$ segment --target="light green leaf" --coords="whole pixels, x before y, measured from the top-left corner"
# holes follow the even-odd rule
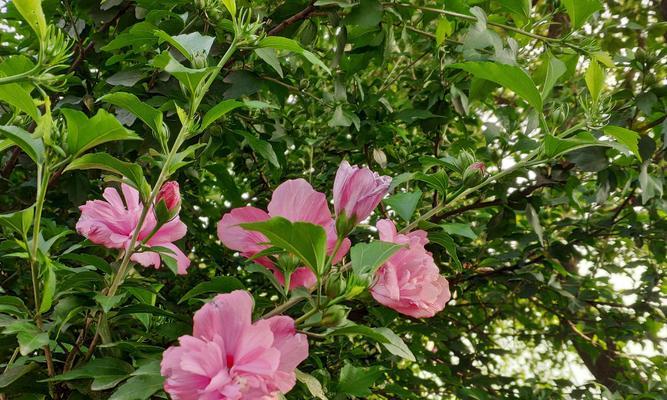
[[[125,296],[124,293],[119,295],[109,296],[99,293],[94,296],[95,300],[99,303],[105,313],[107,313],[121,302]]]
[[[219,103],[215,106],[208,110],[202,119],[200,130],[204,130],[205,129],[218,119],[237,108],[243,107],[245,104],[236,100],[230,100],[225,100]]]
[[[355,274],[359,275],[374,274],[377,269],[382,265],[394,254],[404,246],[399,244],[380,241],[375,241],[368,243],[359,243],[351,248],[350,253],[352,268]]]
[[[541,94],[543,99],[547,98],[549,94],[560,77],[563,76],[567,69],[566,65],[562,61],[555,57],[556,56],[550,55],[547,64],[547,70]]]
[[[525,100],[539,111],[542,110],[543,104],[541,95],[531,77],[523,70],[517,66],[495,63],[487,61],[481,61],[477,62],[469,62],[450,65],[449,67],[454,68],[461,69],[470,73],[476,77],[494,82],[514,92]]]
[[[75,158],[90,149],[101,144],[113,141],[132,140],[143,140],[137,135],[132,131],[127,129],[111,114],[104,110],[100,109],[95,116],[89,118],[81,111],[70,109],[63,109],[62,112],[67,122],[67,149]]]
[[[56,275],[54,270],[54,266],[52,262],[46,262],[45,267],[44,276],[42,277],[44,284],[42,290],[42,297],[40,307],[39,309],[40,313],[45,313],[51,308],[56,289]]]
[[[31,227],[33,219],[34,211],[34,205],[26,209],[12,213],[0,215],[0,225],[8,228],[24,237],[26,237]]]
[[[281,168],[280,163],[274,150],[270,143],[261,139],[257,138],[253,135],[247,132],[241,131],[234,131],[243,137],[251,148],[277,168]]]
[[[569,15],[571,22],[572,30],[576,30],[580,28],[593,13],[604,8],[599,0],[562,0],[562,4],[564,5],[568,15]]]
[[[211,281],[205,282],[201,282],[191,289],[179,300],[179,304],[202,294],[214,293],[218,294],[223,293],[227,293],[239,289],[244,289],[244,285],[236,277],[221,276],[212,279]]]
[[[499,0],[499,2],[502,6],[502,7],[511,12],[519,15],[526,18],[530,17],[531,4],[531,0]]]
[[[47,23],[42,8],[42,0],[13,0],[12,3],[42,41],[46,37],[47,31]]]
[[[92,153],[86,154],[70,163],[63,171],[98,169],[117,174],[127,179],[131,185],[138,189],[141,194],[143,199],[148,198],[147,193],[151,190],[143,175],[143,170],[138,164],[123,162],[106,153]]]
[[[267,36],[258,43],[258,48],[272,48],[274,49],[290,51],[300,55],[307,59],[311,63],[320,67],[330,74],[331,72],[329,68],[314,54],[304,49],[294,40],[288,38],[277,36]]]
[[[365,397],[372,394],[370,387],[374,385],[376,380],[383,374],[383,368],[379,366],[368,367],[364,368],[360,367],[356,367],[351,364],[347,363],[342,368],[337,387],[337,391],[350,395],[360,397]]]
[[[546,134],[544,142],[544,149],[546,157],[556,157],[577,149],[593,146],[605,146],[605,144],[597,140],[594,136],[587,132],[580,132],[573,137],[565,139],[558,138],[550,134]]]
[[[641,161],[642,159],[639,149],[638,142],[639,144],[640,135],[636,132],[629,129],[618,126],[609,125],[603,128],[603,132],[608,135],[613,137],[617,141],[628,149]]]
[[[41,139],[33,137],[30,133],[18,127],[14,126],[2,125],[4,126],[0,126],[0,135],[4,136],[9,140],[19,147],[37,164],[43,164],[45,157],[45,150],[44,145]]]
[[[442,224],[441,227],[445,232],[451,235],[457,235],[466,237],[474,240],[477,238],[477,234],[472,230],[469,224],[461,223],[448,223],[446,224]]]
[[[588,68],[585,74],[585,81],[593,102],[596,104],[604,86],[605,75],[603,70],[599,63],[595,60],[591,60]]]
[[[10,83],[8,84],[0,85],[0,100],[5,102],[28,115],[35,121],[39,119],[40,113],[29,92],[19,84],[15,83]]]
[[[156,67],[162,69],[172,75],[188,89],[190,93],[195,93],[199,85],[204,79],[208,77],[212,69],[210,68],[194,69],[185,67],[179,62],[173,58],[169,52],[165,51],[156,56],[152,61],[152,64]]]
[[[259,48],[254,50],[255,54],[274,69],[278,73],[281,78],[283,77],[283,71],[275,50],[272,48]]]
[[[22,331],[17,334],[17,338],[19,345],[20,355],[26,356],[32,353],[32,352],[49,344],[49,336],[47,332],[31,331]]]
[[[236,5],[236,1],[234,0],[222,0],[222,1],[224,5],[227,9],[233,18],[234,16],[235,18],[237,10]]]
[[[259,232],[265,235],[269,240],[272,245],[283,249],[299,257],[316,275],[321,276],[324,270],[326,256],[327,242],[326,234],[324,230],[321,226],[305,222],[293,222],[281,217],[274,217],[269,220],[261,222],[240,224],[244,229]]]
[[[154,133],[159,133],[163,131],[163,116],[162,112],[143,102],[136,96],[134,94],[122,92],[116,92],[103,96],[98,100],[126,109],[141,120],[152,129]]]
[[[210,50],[215,40],[214,37],[202,35],[196,31],[191,33],[172,36],[161,30],[156,30],[155,33],[160,39],[166,41],[179,51],[185,57],[192,62],[197,54],[208,56]]]
[[[376,331],[383,335],[388,341],[387,343],[383,343],[383,346],[391,353],[405,359],[409,361],[416,361],[415,356],[401,338],[390,329],[383,327],[373,328]]]
[[[327,336],[333,336],[348,335],[352,336],[357,335],[362,335],[382,344],[386,343],[390,343],[389,339],[382,333],[377,331],[370,327],[363,325],[351,324],[340,328],[336,329],[327,334]]]
[[[305,385],[313,397],[320,400],[328,400],[321,384],[315,377],[311,375],[296,369],[295,372],[297,380]]]
[[[660,198],[663,194],[663,178],[649,175],[648,170],[649,162],[648,160],[643,163],[639,176],[639,180],[640,186],[642,193],[642,204],[645,204],[653,198],[656,197]]]
[[[450,21],[446,17],[441,17],[438,21],[435,35],[436,39],[436,43],[438,46],[442,45],[447,37],[449,37],[453,32],[454,27]]]
[[[402,218],[406,221],[410,221],[415,210],[422,195],[421,190],[416,190],[413,192],[398,193],[382,201],[389,206]]]

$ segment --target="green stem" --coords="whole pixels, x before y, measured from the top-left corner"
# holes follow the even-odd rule
[[[291,308],[306,298],[305,296],[296,296],[291,298],[285,302],[277,306],[273,309],[266,313],[260,318],[264,319],[269,318],[283,313]]]
[[[313,308],[303,315],[295,320],[295,325],[298,325],[319,312],[319,309],[317,308]]]
[[[36,72],[42,67],[38,64],[31,69],[27,71],[14,75],[4,77],[0,77],[0,85],[8,84],[22,81],[27,80]]]
[[[443,211],[447,208],[452,206],[471,193],[475,192],[493,182],[517,170],[535,163],[533,159],[538,153],[534,152],[525,159],[517,163],[503,171],[489,177],[477,185],[463,190],[446,203],[442,203],[417,218],[411,223],[401,230],[400,233],[408,232],[417,227],[420,222],[427,220]]]
[[[488,25],[497,27],[507,31],[511,31],[522,35],[528,37],[548,43],[558,44],[566,46],[583,53],[587,53],[585,49],[558,38],[554,38],[534,33],[512,26],[492,21],[487,21],[486,24]],[[471,21],[477,21],[477,17],[473,16],[446,10],[403,3],[388,3],[383,3],[383,7],[397,7],[395,6],[417,9],[423,11],[431,12]]]

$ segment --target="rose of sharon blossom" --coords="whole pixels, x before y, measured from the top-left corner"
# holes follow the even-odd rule
[[[92,242],[110,248],[127,250],[141,214],[143,206],[140,200],[138,191],[129,185],[121,184],[122,197],[116,188],[106,188],[103,193],[104,200],[87,201],[84,205],[80,206],[81,216],[76,225],[77,232]],[[157,231],[146,243],[147,247],[158,246],[167,248],[174,252],[172,256],[176,258],[179,274],[185,274],[190,262],[186,255],[173,243],[186,235],[187,227],[176,217],[160,227]],[[142,252],[132,254],[131,260],[145,266],[160,267],[161,261],[159,253],[153,252]],[[157,224],[152,208],[148,213],[138,237],[139,243],[149,236]]]
[[[249,258],[269,247],[265,244],[269,241],[263,234],[243,229],[239,224],[264,221],[277,216],[283,217],[293,222],[307,222],[320,225],[325,229],[329,255],[333,252],[337,238],[335,224],[327,203],[326,196],[322,193],[315,191],[309,183],[303,179],[287,180],[275,189],[268,207],[268,213],[258,208],[249,206],[234,209],[223,216],[217,227],[218,237],[226,247],[238,251],[245,257]],[[313,287],[316,283],[316,275],[306,267],[298,267],[290,277],[290,289],[297,287]],[[259,257],[256,262],[272,270],[279,282],[284,283],[284,276],[275,266],[272,260],[267,257]],[[338,262],[348,251],[350,247],[350,240],[345,238],[333,261]]]
[[[164,352],[161,364],[161,373],[165,378],[164,390],[175,400],[245,400],[256,399],[275,400],[279,393],[287,393],[295,384],[295,369],[308,355],[308,345],[305,335],[296,333],[294,320],[286,316],[278,316],[252,323],[253,299],[247,291],[238,290],[230,293],[219,295],[195,313],[193,335],[180,337],[178,346],[171,347]]]
[[[181,200],[180,195],[179,186],[178,182],[174,181],[168,181],[161,187],[156,199],[156,204],[160,201],[164,201],[166,206],[169,211],[171,211],[180,206]]]
[[[376,226],[380,234],[380,240],[407,245],[407,247],[399,250],[377,271],[374,284],[371,289],[371,294],[378,302],[403,314],[418,318],[431,317],[443,309],[451,297],[448,282],[440,273],[431,255],[424,247],[428,240],[425,231],[419,230],[406,234],[398,234],[394,223],[389,220],[379,220]]]
[[[368,217],[377,206],[387,192],[391,182],[391,178],[387,176],[381,176],[367,168],[360,168],[356,166],[351,166],[347,161],[343,161],[339,167],[334,181],[333,194],[334,206],[336,215],[340,215],[344,213],[346,217],[356,222],[362,221]]]

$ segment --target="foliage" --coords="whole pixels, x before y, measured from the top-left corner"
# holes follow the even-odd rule
[[[297,386],[285,395],[288,399],[399,398],[521,399],[556,398],[658,399],[666,396],[667,204],[664,196],[667,100],[665,63],[667,31],[665,1],[529,0],[317,0],[258,1],[210,0],[62,1],[16,0],[2,6],[0,99],[0,399],[165,399],[159,367],[163,351],[192,329],[192,314],[214,295],[245,287],[254,294],[256,318],[283,313],[294,317],[309,336],[310,356],[297,370]],[[371,274],[397,247],[376,240],[352,249],[351,268],[335,273],[328,271],[321,227],[277,218],[251,228],[266,234],[273,247],[266,252],[292,252],[319,274],[321,291],[279,290],[263,271],[216,241],[216,224],[229,209],[250,204],[264,209],[274,188],[287,179],[304,178],[320,191],[330,189],[336,169],[343,158],[392,177],[391,191],[372,217],[349,235],[357,243],[375,236],[375,220],[391,216],[403,231],[428,230],[428,248],[450,285],[453,299],[432,319],[408,318],[376,303],[366,290]],[[166,265],[157,270],[134,265],[130,253],[95,245],[74,232],[82,204],[121,181],[137,189],[143,204],[153,204],[167,178],[179,181],[183,197],[179,214],[189,231],[178,247],[189,250],[189,274],[177,276],[170,251],[156,247]]]

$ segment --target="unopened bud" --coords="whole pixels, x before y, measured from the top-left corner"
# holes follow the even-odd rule
[[[463,176],[463,180],[464,184],[469,185],[474,185],[480,182],[484,178],[486,170],[485,164],[481,162],[474,162],[468,166],[464,172]]]
[[[387,157],[383,150],[379,149],[374,149],[373,152],[373,158],[376,163],[382,168],[385,168],[387,164]]]
[[[341,305],[333,305],[326,310],[319,324],[326,327],[334,327],[340,324],[346,319],[349,309]]]
[[[334,273],[328,278],[325,290],[326,294],[328,298],[333,299],[337,297],[344,292],[346,286],[344,281],[340,273]]]
[[[173,212],[176,210],[176,213],[180,208],[181,200],[178,182],[174,181],[167,181],[161,188],[159,192],[156,200],[157,202],[164,201],[166,207],[168,211]]]

